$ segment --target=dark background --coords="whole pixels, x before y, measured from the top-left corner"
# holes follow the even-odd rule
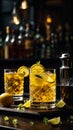
[[[33,24],[35,22],[39,22],[42,26],[45,17],[47,13],[48,14],[51,14],[55,25],[60,23],[63,24],[67,22],[69,22],[69,23],[73,28],[73,5],[71,0],[69,1],[70,0],[65,1],[67,0],[27,0],[28,2],[29,8],[30,8],[28,12],[28,21]],[[22,0],[1,0],[0,3],[0,30],[5,28],[5,26],[9,24],[9,20],[10,20],[13,7],[13,3],[14,1],[17,2],[17,7],[19,11],[20,14],[18,15],[21,15],[20,8],[21,7],[19,7]]]

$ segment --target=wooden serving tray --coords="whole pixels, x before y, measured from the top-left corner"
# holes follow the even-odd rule
[[[6,113],[10,115],[14,115],[24,117],[30,117],[34,118],[38,117],[41,118],[45,116],[48,117],[57,116],[61,116],[64,115],[62,116],[69,115],[73,115],[73,107],[66,107],[61,109],[59,108],[47,109],[49,110],[43,109],[32,109],[18,110],[17,111],[16,106],[13,106],[9,107],[0,107],[0,115],[2,113],[6,114]]]

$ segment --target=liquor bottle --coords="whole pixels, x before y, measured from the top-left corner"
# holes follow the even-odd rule
[[[45,41],[44,37],[41,32],[40,30],[40,26],[38,25],[37,24],[36,31],[34,38],[34,55],[35,57],[33,58],[37,59],[41,60],[39,59],[44,59],[45,57],[45,49],[46,45],[45,47]]]
[[[2,31],[0,31],[0,58],[1,58],[5,57],[2,55],[4,55],[3,46],[3,42]]]
[[[18,34],[16,45],[17,43],[17,58],[24,58],[24,50],[23,37],[23,26],[20,26],[19,29],[19,36]]]
[[[59,55],[60,52],[59,47],[59,36],[58,31],[56,26],[54,36],[55,44],[55,48],[56,58],[60,57],[60,53]]]
[[[58,43],[59,45],[58,46],[59,50],[58,48],[59,52],[59,57],[63,52],[64,54],[64,44],[63,33],[64,35],[63,30],[63,26],[61,25],[59,25],[57,29],[58,35],[58,39],[59,39]]]
[[[65,45],[64,51],[65,49],[65,53],[71,53],[71,39],[70,38],[71,34],[70,30],[71,32],[70,27],[70,26],[67,22],[65,25],[64,40],[64,45],[65,43],[64,47]]]
[[[29,23],[26,23],[25,34],[23,39],[24,47],[24,58],[33,58],[33,42],[34,44],[33,40],[34,42],[33,38],[33,34],[31,29]]]
[[[4,42],[4,59],[9,59],[9,50],[10,38],[10,27],[8,25],[6,28],[6,36]]]
[[[39,26],[37,26],[35,31],[34,42],[34,58],[37,59],[39,58],[39,48],[40,50],[39,45],[40,34],[39,30],[40,32]]]
[[[11,34],[11,38],[9,46],[9,58],[11,59],[16,58],[17,52],[16,40],[15,31],[16,30],[12,29]]]
[[[51,24],[46,24],[46,37],[45,42],[46,46],[45,57],[47,59],[49,59],[51,55],[51,49],[50,42],[50,38],[51,34],[50,36],[51,32],[51,27],[52,29]]]
[[[46,47],[45,38],[42,36],[40,39],[40,59],[45,59]]]
[[[49,37],[46,37],[46,41],[45,39],[46,43],[45,41],[46,46],[45,53],[45,58],[48,59],[50,58],[51,54],[51,50],[50,41]]]
[[[41,37],[40,28],[38,24],[36,27],[34,39],[34,57],[35,59],[39,59],[40,57],[40,48],[41,50],[40,45],[40,41]]]
[[[56,53],[55,42],[55,33],[53,32],[51,32],[50,41],[51,54],[51,57],[54,58],[56,57]]]

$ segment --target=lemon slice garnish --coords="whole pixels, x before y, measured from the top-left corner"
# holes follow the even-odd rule
[[[35,63],[37,64],[33,64],[30,69],[31,69],[32,73],[35,74],[39,74],[43,72],[45,71],[43,70],[45,70],[43,65],[39,63]]]
[[[27,77],[29,74],[29,68],[28,70],[27,66],[22,66],[18,68],[17,73],[22,77]]]
[[[26,108],[30,108],[31,104],[31,101],[29,100],[27,101],[22,105]]]
[[[54,75],[53,73],[51,77],[48,73],[44,72],[46,73],[42,73],[41,75],[43,79],[50,83],[53,83],[56,79],[55,73]]]
[[[54,124],[52,125],[56,125],[60,124],[61,120],[61,118],[60,117],[56,117],[51,119],[50,120],[49,118],[48,123]]]
[[[52,83],[55,81],[56,80],[54,80],[50,77],[48,77],[47,82]]]
[[[37,77],[39,77],[50,83],[52,83],[56,81],[56,75],[54,74],[52,74],[52,76],[46,72],[45,71],[42,73],[37,74],[40,75]]]
[[[48,72],[48,76],[47,81],[51,83],[56,81],[56,74],[49,71]]]
[[[62,99],[58,101],[56,105],[58,108],[63,108],[66,104]]]

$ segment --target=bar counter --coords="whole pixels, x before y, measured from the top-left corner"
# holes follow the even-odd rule
[[[40,109],[32,109],[18,110],[14,108],[16,108],[15,105],[14,106],[8,107],[4,107],[0,106],[0,128],[12,130],[70,130],[68,129],[73,130],[73,109],[72,107],[59,108],[55,108],[47,110],[42,109],[38,110]],[[61,120],[60,124],[56,125],[53,125],[49,123],[46,123],[44,119],[46,119],[44,118],[51,119],[55,117],[60,117],[61,119]],[[17,120],[18,122],[16,125],[15,123],[14,125],[13,120]],[[5,119],[5,117],[8,117],[9,119],[7,122]],[[72,118],[70,118],[71,116]]]

